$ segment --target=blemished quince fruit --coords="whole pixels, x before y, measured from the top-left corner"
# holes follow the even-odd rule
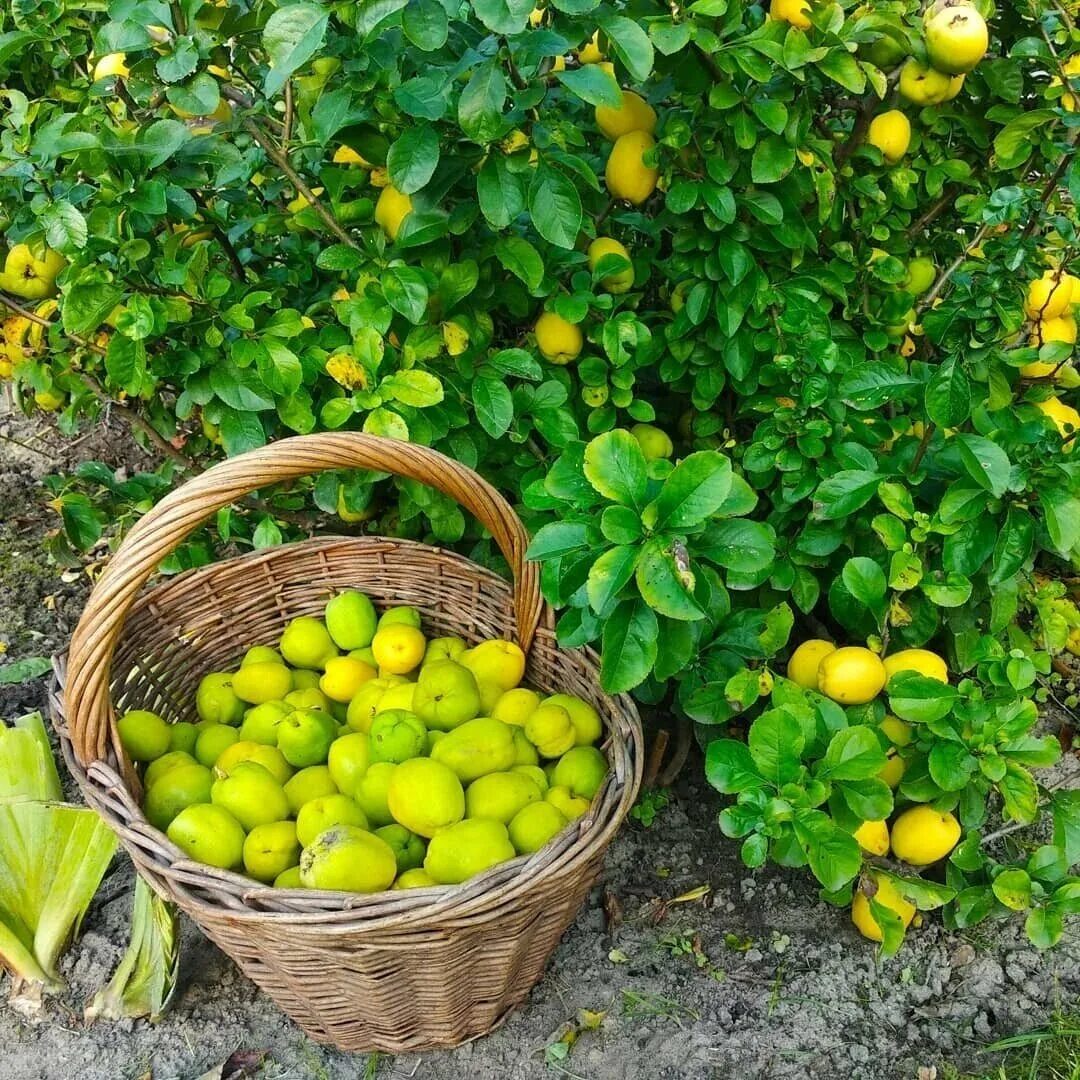
[[[770,17],[776,20],[786,22],[799,29],[807,31],[812,25],[807,13],[812,10],[809,0],[771,0],[769,11]]]
[[[465,791],[466,813],[467,818],[481,818],[495,820],[507,825],[516,814],[527,804],[540,801],[544,794],[533,778],[521,773],[506,771],[487,774],[472,782]]]
[[[818,688],[821,693],[842,705],[855,705],[867,703],[875,698],[885,686],[887,678],[884,666],[878,656],[868,649],[860,647],[843,647],[827,655],[821,660],[818,671]]]
[[[289,764],[297,768],[326,763],[331,745],[338,734],[338,726],[332,715],[319,709],[296,709],[285,717],[278,726],[278,749]]]
[[[879,149],[887,163],[896,164],[904,157],[910,145],[912,132],[910,121],[902,111],[893,109],[880,114],[871,121],[868,132],[867,140],[869,144]]]
[[[985,20],[973,6],[948,6],[933,15],[925,24],[925,42],[930,63],[936,69],[954,76],[971,71],[985,56],[989,43],[989,33]]]
[[[327,661],[338,654],[338,650],[326,626],[321,620],[308,616],[303,616],[292,620],[285,628],[279,643],[280,652],[286,662],[294,667],[315,670],[323,670]]]
[[[514,726],[523,727],[528,717],[539,707],[541,700],[539,694],[528,688],[517,687],[502,693],[491,710],[491,717]]]
[[[291,671],[282,662],[253,662],[242,666],[232,677],[232,690],[243,701],[249,704],[258,705],[271,701],[282,701],[293,689],[293,679]]]
[[[331,701],[346,704],[350,703],[364,685],[377,677],[376,667],[352,656],[337,656],[328,660],[319,684],[320,689]]]
[[[336,595],[326,605],[324,619],[327,630],[337,647],[348,652],[370,646],[376,630],[378,617],[371,599],[357,590],[347,590]]]
[[[374,833],[387,843],[394,852],[399,874],[421,867],[426,853],[426,846],[423,839],[399,824],[391,824],[376,829]]]
[[[424,754],[427,748],[427,731],[423,723],[415,714],[402,709],[395,709],[376,715],[369,733],[372,760],[379,762],[389,762],[397,764]]]
[[[884,658],[882,662],[886,673],[887,680],[891,680],[897,673],[905,671],[913,671],[927,678],[934,679],[944,683],[948,683],[948,668],[944,659],[932,651],[924,649],[906,649]]]
[[[411,197],[399,191],[390,183],[382,188],[374,209],[374,219],[391,241],[395,241],[405,219],[413,210]]]
[[[596,105],[595,116],[597,126],[606,137],[613,141],[625,134],[635,131],[644,131],[651,135],[656,132],[657,116],[651,105],[635,92],[623,90],[620,108],[615,108],[605,105]]]
[[[200,764],[181,764],[160,776],[146,792],[144,800],[144,811],[150,824],[159,829],[166,830],[175,817],[187,807],[197,804],[209,802],[213,783],[213,775],[208,768]]]
[[[114,52],[101,57],[96,63],[93,70],[93,81],[97,82],[110,77],[126,78],[131,74],[126,64],[126,54],[122,52]]]
[[[488,773],[509,770],[516,762],[516,750],[511,726],[489,717],[480,717],[466,722],[447,733],[431,749],[430,758],[448,767],[462,783],[469,783]]]
[[[855,831],[853,835],[861,848],[866,852],[873,855],[884,856],[888,854],[890,843],[889,830],[886,820],[872,820],[863,822]]]
[[[339,793],[339,789],[334,781],[328,765],[318,765],[307,767],[298,771],[282,786],[289,804],[291,814],[295,816],[303,805],[317,798]]]
[[[899,93],[904,99],[920,107],[937,104],[945,100],[951,89],[951,80],[950,76],[920,62],[912,57],[903,65],[899,82]]]
[[[399,766],[388,762],[374,762],[360,778],[353,789],[352,796],[365,814],[372,828],[392,823],[395,819],[389,808],[388,800],[389,784]]]
[[[426,663],[420,672],[413,696],[412,708],[418,718],[430,729],[448,731],[477,716],[480,710],[481,698],[474,673],[466,667],[450,659]]]
[[[543,312],[535,324],[537,347],[544,358],[550,362],[562,366],[569,364],[578,357],[582,350],[584,341],[582,332],[579,326],[569,322],[554,312]]]
[[[421,630],[405,623],[394,623],[387,625],[380,625],[372,641],[371,647],[381,673],[404,674],[411,672],[421,663],[426,649],[426,640]]]
[[[289,803],[281,784],[262,766],[252,761],[240,763],[226,775],[214,781],[210,796],[212,803],[226,808],[248,832],[257,825],[283,820],[288,817],[290,810]]]
[[[369,828],[369,820],[363,810],[355,800],[344,794],[339,793],[321,796],[308,801],[302,805],[296,816],[297,836],[302,847],[308,847],[319,834],[332,827],[343,824],[362,829]]]
[[[808,639],[800,644],[792,654],[788,662],[786,672],[788,679],[805,689],[818,690],[818,672],[822,659],[836,651],[838,647],[833,643],[823,639]]]
[[[142,762],[149,762],[167,753],[171,744],[170,725],[162,718],[156,714],[147,710],[131,710],[123,715],[117,722],[117,729],[124,749],[131,761]]]
[[[348,794],[354,791],[361,777],[366,773],[373,759],[370,735],[360,732],[353,732],[337,737],[329,748],[327,766],[331,780],[338,791]]]
[[[246,705],[237,695],[233,688],[233,673],[215,672],[204,676],[200,682],[196,692],[196,709],[200,719],[210,723],[236,725],[240,723],[246,710]]]
[[[642,423],[632,425],[630,430],[642,451],[647,461],[653,461],[669,459],[674,452],[674,447],[670,436],[660,428],[654,425]]]
[[[343,823],[320,833],[302,852],[300,866],[300,878],[304,888],[365,893],[379,892],[390,887],[398,871],[393,851],[386,842],[371,832]]]
[[[547,703],[542,705],[530,715],[525,724],[525,734],[544,758],[558,758],[576,745],[576,733],[568,710],[559,705]]]
[[[459,662],[472,673],[477,682],[496,686],[505,692],[518,686],[524,676],[526,660],[523,651],[516,643],[500,639],[492,639],[481,643],[465,652]]]
[[[575,746],[559,758],[552,773],[551,784],[566,787],[576,796],[591,800],[595,796],[608,772],[608,761],[602,751],[592,746]]]
[[[169,839],[194,860],[223,869],[236,869],[242,865],[245,834],[242,826],[228,811],[219,806],[205,802],[191,805],[180,811],[169,825],[167,832]]]
[[[527,804],[513,817],[508,826],[508,834],[517,854],[531,854],[541,849],[568,824],[568,820],[557,807],[545,800]]]
[[[446,765],[432,758],[417,757],[395,766],[388,779],[386,802],[392,819],[419,836],[431,838],[440,830],[461,821],[465,814],[465,793],[459,777]]]
[[[223,752],[230,746],[239,741],[239,734],[236,728],[228,725],[202,722],[196,741],[194,755],[198,762],[208,767],[215,767],[218,760]]]
[[[249,831],[243,846],[243,860],[245,871],[250,877],[265,883],[272,883],[289,868],[298,866],[301,850],[297,836],[295,822],[287,820],[281,820],[255,826]]]
[[[437,884],[458,884],[502,862],[514,858],[516,854],[505,825],[497,821],[476,818],[463,820],[438,831],[429,843],[424,862],[424,868]]]
[[[1066,446],[1066,452],[1071,451],[1077,440],[1073,437],[1080,429],[1080,413],[1074,408],[1066,404],[1056,397],[1052,397],[1043,401],[1035,403],[1037,408],[1053,422],[1062,438],[1068,438],[1069,442]]]
[[[641,205],[651,196],[656,187],[660,172],[656,167],[645,164],[644,156],[655,147],[655,139],[646,131],[632,131],[618,138],[614,143],[605,168],[605,175],[608,191],[612,198],[629,202],[634,205]]]
[[[892,851],[895,857],[914,866],[926,866],[936,862],[948,855],[959,841],[961,834],[960,824],[951,813],[938,811],[928,805],[918,805],[906,810],[897,817],[891,828]]]
[[[903,897],[891,879],[884,875],[875,873],[870,876],[868,887],[872,890],[874,901],[895,913],[900,919],[905,929],[909,926],[915,914],[916,908]],[[855,891],[852,906],[852,917],[854,925],[868,939],[877,942],[882,941],[883,935],[872,913],[869,900],[863,882]]]
[[[46,248],[39,259],[27,243],[19,243],[10,249],[5,259],[3,271],[0,275],[0,288],[20,298],[31,300],[41,300],[57,295],[56,278],[67,262],[59,253]]]
[[[293,710],[293,706],[283,701],[271,700],[256,706],[247,712],[240,726],[239,735],[241,739],[271,746],[277,746],[277,729],[282,720]]]
[[[629,252],[623,244],[611,238],[600,237],[590,242],[587,253],[589,271],[595,271],[596,267],[605,256],[618,256],[626,261],[629,266],[600,278],[600,286],[606,291],[614,295],[620,295],[627,292],[634,285],[634,271]]]

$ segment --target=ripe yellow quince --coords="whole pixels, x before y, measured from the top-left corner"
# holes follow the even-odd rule
[[[596,31],[587,43],[574,52],[579,62],[582,65],[599,63],[604,60],[604,55],[599,46],[599,31]]]
[[[797,28],[804,30],[811,28],[811,22],[806,13],[812,9],[809,0],[771,0],[769,12],[771,18],[780,21],[784,21]]]
[[[356,165],[365,168],[373,168],[372,164],[365,159],[358,153],[349,146],[342,144],[336,148],[332,158],[333,164]]]
[[[1054,423],[1063,439],[1068,437],[1070,441],[1066,447],[1066,452],[1071,452],[1075,443],[1075,434],[1080,431],[1080,413],[1074,408],[1066,404],[1056,397],[1051,397],[1044,401],[1036,403],[1036,407]]]
[[[891,840],[893,852],[896,857],[914,866],[927,866],[942,859],[954,848],[961,835],[961,827],[956,818],[949,812],[939,812],[929,805],[921,804],[902,812],[892,825]]]
[[[554,312],[544,312],[536,322],[535,331],[538,349],[547,361],[564,366],[577,358],[583,348],[583,336],[580,327],[567,321]]]
[[[890,164],[896,164],[903,158],[910,144],[912,131],[910,122],[904,113],[899,110],[890,110],[875,117],[870,124],[867,142],[880,150],[886,162]]]
[[[24,299],[39,300],[54,296],[57,291],[54,280],[67,263],[61,255],[47,248],[41,258],[37,258],[27,244],[17,244],[8,252],[0,278],[0,288]]]
[[[403,221],[412,210],[412,202],[410,196],[399,191],[392,185],[387,184],[381,191],[375,207],[374,218],[391,241],[396,240]]]
[[[653,107],[639,95],[631,91],[622,91],[622,105],[617,109],[604,105],[596,106],[595,113],[597,125],[606,137],[613,141],[630,132],[643,131],[654,134],[656,128],[657,116]]]
[[[615,142],[605,168],[605,177],[609,193],[613,198],[625,200],[635,205],[639,205],[646,201],[656,188],[660,170],[644,163],[644,156],[656,146],[653,136],[645,131],[634,131],[621,136]]]
[[[916,908],[903,897],[891,880],[883,875],[873,874],[872,879],[873,899],[899,916],[904,927],[909,926],[915,914]],[[857,929],[868,939],[879,942],[883,939],[882,931],[873,917],[868,896],[861,886],[856,889],[852,905],[852,919]]]
[[[590,270],[594,270],[603,257],[609,255],[617,255],[631,262],[630,255],[624,244],[611,238],[599,237],[588,246],[588,263]],[[634,270],[632,264],[625,269],[601,278],[600,284],[608,292],[616,295],[626,293],[634,284]]]
[[[900,96],[919,107],[942,103],[952,88],[950,76],[920,63],[914,58],[910,58],[902,69],[899,84]]]
[[[1029,318],[1044,321],[1051,320],[1066,314],[1073,300],[1073,278],[1059,271],[1049,270],[1029,284],[1024,307],[1025,313]]]
[[[931,17],[925,26],[925,37],[928,56],[933,67],[937,70],[952,75],[958,75],[972,70],[986,54],[989,43],[989,34],[985,20],[973,6],[949,6]]]

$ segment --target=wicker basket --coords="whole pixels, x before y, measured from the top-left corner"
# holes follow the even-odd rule
[[[499,492],[462,465],[424,447],[359,434],[339,433],[289,439],[222,463],[170,494],[132,529],[96,585],[72,640],[55,712],[66,757],[87,801],[110,824],[148,882],[180,908],[314,1039],[348,1050],[400,1052],[452,1046],[490,1031],[526,997],[599,874],[604,850],[633,802],[641,778],[642,738],[636,710],[627,696],[609,697],[599,690],[595,655],[558,649],[539,591],[537,568],[524,560],[527,538],[521,523]],[[233,667],[250,644],[275,642],[287,621],[301,614],[319,614],[331,594],[348,586],[364,590],[380,605],[411,604],[421,609],[427,631],[468,640],[515,636],[529,656],[526,680],[541,690],[572,692],[592,702],[602,715],[611,770],[590,811],[539,852],[502,864],[460,886],[365,895],[270,888],[190,860],[146,820],[139,806],[138,780],[118,741],[114,709],[151,708],[173,721],[191,718],[194,689],[203,673]],[[490,531],[513,571],[514,587],[465,558],[420,543],[376,538],[327,538],[271,549],[189,572],[143,593],[161,560],[210,515],[254,489],[321,471],[350,468],[376,469],[425,482],[457,500]]]

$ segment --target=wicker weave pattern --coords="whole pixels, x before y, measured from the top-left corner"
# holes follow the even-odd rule
[[[525,998],[600,871],[604,850],[637,795],[642,759],[640,723],[629,697],[608,698],[598,688],[596,656],[588,652],[559,650],[540,602],[535,568],[524,562],[525,530],[500,495],[462,467],[427,449],[364,436],[334,435],[288,440],[216,467],[168,497],[133,530],[98,583],[74,638],[53,704],[66,758],[88,801],[112,826],[148,881],[180,907],[314,1038],[347,1049],[395,1052],[450,1046],[487,1032]],[[234,667],[250,644],[275,643],[287,621],[301,614],[319,614],[331,594],[348,586],[364,590],[381,606],[409,603],[421,608],[428,633],[459,635],[471,643],[495,636],[531,642],[526,680],[544,692],[567,691],[594,703],[603,718],[611,772],[591,810],[541,851],[498,866],[459,887],[360,895],[266,888],[241,875],[192,862],[144,818],[132,769],[116,753],[114,709],[152,708],[173,722],[192,718],[193,692],[203,673]],[[317,540],[268,550],[191,572],[139,595],[157,563],[200,521],[247,490],[308,471],[348,466],[382,469],[417,477],[453,495],[490,528],[516,574],[515,587],[460,556],[416,543],[373,538]]]

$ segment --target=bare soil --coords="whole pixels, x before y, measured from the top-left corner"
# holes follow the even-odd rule
[[[1080,986],[1080,936],[1074,928],[1054,952],[1039,953],[1028,944],[1017,921],[990,924],[950,937],[932,915],[912,934],[897,957],[880,965],[844,912],[820,902],[807,875],[773,868],[750,874],[714,825],[720,800],[701,779],[700,759],[692,758],[670,804],[649,830],[630,822],[611,848],[605,877],[554,955],[547,974],[524,1007],[498,1031],[457,1051],[377,1059],[328,1050],[312,1043],[190,923],[183,929],[181,986],[171,1012],[156,1026],[143,1022],[83,1024],[85,1002],[109,978],[126,945],[132,886],[131,864],[119,856],[62,967],[71,987],[30,1018],[0,1004],[1,1077],[5,1080],[173,1080],[196,1080],[240,1050],[265,1052],[259,1076],[308,1080],[370,1077],[427,1080],[507,1080],[559,1075],[586,1080],[691,1080],[736,1077],[740,1080],[909,1080],[949,1061],[967,1073],[988,1074],[995,1061],[980,1048],[996,1039],[1040,1025],[1053,1012],[1074,1006]],[[62,574],[42,553],[42,539],[59,521],[45,502],[40,477],[89,457],[122,468],[141,464],[124,432],[101,427],[73,448],[38,424],[13,416],[0,402],[0,642],[7,646],[4,662],[63,649],[87,593],[85,574]],[[0,715],[10,717],[45,704],[45,680],[0,689]],[[579,1015],[579,1009],[605,1013],[597,1028],[584,1031],[564,1058],[547,1049]],[[609,926],[604,909],[605,889],[623,913]],[[705,884],[705,898],[671,902]],[[1062,768],[1080,773],[1071,756]]]

